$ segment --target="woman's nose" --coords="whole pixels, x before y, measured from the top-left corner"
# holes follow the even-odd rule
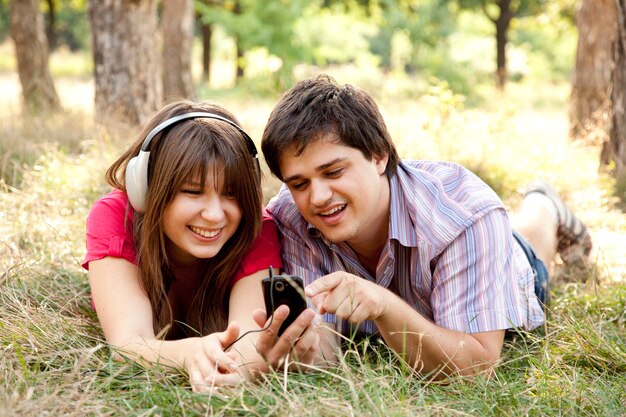
[[[207,198],[203,203],[203,208],[201,214],[202,218],[208,221],[215,222],[221,221],[224,217],[224,210],[221,202],[219,196],[212,196]]]

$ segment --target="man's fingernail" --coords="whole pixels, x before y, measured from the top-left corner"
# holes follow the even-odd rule
[[[305,289],[305,294],[310,297],[311,296],[314,294],[313,288],[311,286],[307,286]]]

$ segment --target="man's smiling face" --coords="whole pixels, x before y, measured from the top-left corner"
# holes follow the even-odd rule
[[[295,203],[303,217],[332,242],[346,242],[352,245],[360,246],[378,233],[387,228],[389,201],[387,189],[388,185],[387,178],[384,174],[388,158],[375,156],[370,160],[366,159],[361,151],[341,144],[335,135],[327,135],[309,144],[299,155],[295,147],[289,148],[280,155],[280,172],[293,197]]]

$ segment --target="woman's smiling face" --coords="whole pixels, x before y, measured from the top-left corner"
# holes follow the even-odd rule
[[[165,210],[163,217],[163,229],[167,239],[167,248],[169,256],[174,263],[183,264],[195,263],[200,259],[207,259],[216,256],[225,244],[235,233],[241,221],[242,213],[237,200],[223,189],[224,180],[221,168],[215,169],[211,168],[207,170],[207,176],[203,188],[199,177],[193,177],[184,183]]]

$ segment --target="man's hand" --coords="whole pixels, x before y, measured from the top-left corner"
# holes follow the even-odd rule
[[[341,318],[357,324],[366,320],[377,320],[386,312],[389,298],[394,295],[381,286],[367,280],[345,272],[335,272],[316,280],[305,288],[305,294],[312,299],[313,304],[317,307],[320,314],[327,313],[332,313]]]
[[[291,360],[303,364],[311,364],[320,350],[320,336],[317,330],[317,326],[311,326],[316,314],[310,309],[304,310],[292,324],[277,338],[279,328],[287,317],[289,313],[289,308],[283,304],[275,310],[271,324],[265,331],[261,332],[257,340],[257,351],[266,361],[270,367],[279,368],[283,365],[287,354],[291,354]],[[263,328],[269,323],[266,312],[262,310],[256,310],[253,317],[257,324]]]

